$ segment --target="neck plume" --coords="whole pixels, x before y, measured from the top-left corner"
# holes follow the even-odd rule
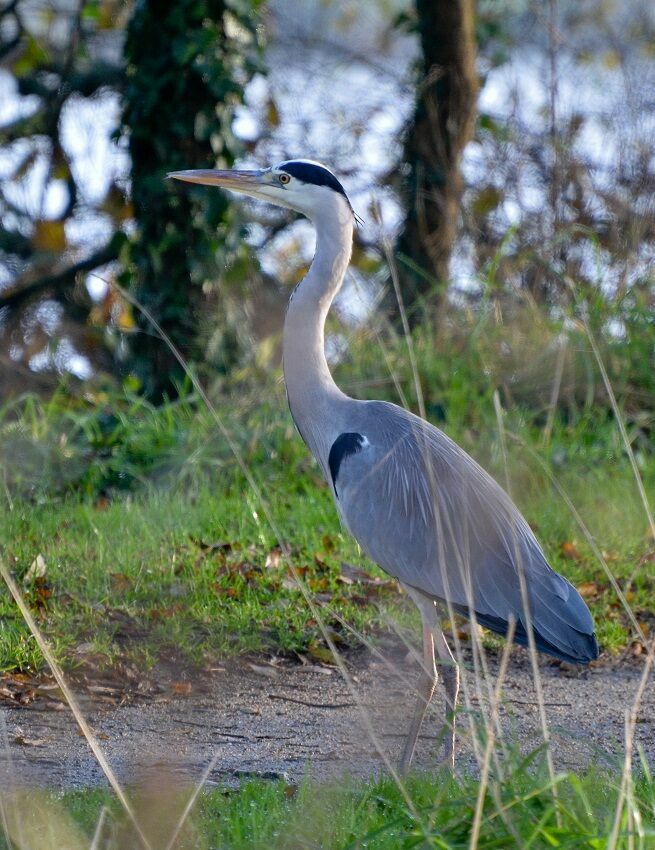
[[[284,327],[283,346],[283,364],[289,406],[298,430],[312,452],[322,465],[326,467],[329,448],[340,431],[338,411],[346,397],[334,383],[326,360],[324,346],[324,326],[332,301],[341,287],[349,263],[352,247],[353,217],[348,203],[336,196],[331,208],[315,215],[313,221],[316,228],[316,250],[308,274],[296,288],[289,303]]]

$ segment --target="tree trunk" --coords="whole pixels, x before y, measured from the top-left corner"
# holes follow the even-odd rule
[[[186,359],[195,362],[204,356],[198,333],[208,304],[206,293],[220,273],[230,232],[227,193],[205,188],[195,189],[166,180],[167,171],[231,166],[243,147],[230,133],[234,109],[242,100],[243,88],[257,56],[254,14],[240,16],[241,29],[238,39],[229,37],[225,29],[227,5],[223,0],[143,0],[137,4],[128,28],[125,53],[128,68],[123,118],[132,164],[132,198],[137,229],[130,245],[125,282],[154,317]],[[141,380],[145,394],[157,401],[175,395],[185,374],[170,350],[143,316],[135,316],[140,331],[130,341],[127,369]],[[232,19],[242,14],[230,11]]]
[[[460,166],[461,155],[474,130],[478,84],[475,64],[476,54],[474,32],[474,0],[416,0],[422,55],[414,117],[405,139],[404,162],[408,164],[407,191],[407,214],[397,246],[402,293],[407,307],[414,305],[420,298],[439,301],[448,285],[450,258],[457,234],[461,196],[463,187]]]

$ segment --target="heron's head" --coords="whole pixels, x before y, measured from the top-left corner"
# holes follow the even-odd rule
[[[309,160],[289,160],[267,169],[250,171],[228,170],[191,170],[170,173],[168,177],[188,182],[219,187],[300,212],[312,220],[324,214],[353,214],[352,208],[342,185],[333,173],[323,165]]]

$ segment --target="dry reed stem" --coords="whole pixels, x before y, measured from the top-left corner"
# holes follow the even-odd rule
[[[375,335],[376,341],[381,351],[388,371],[402,407],[409,410],[409,405],[398,376],[393,367],[387,346],[385,344],[377,324],[373,324],[373,332]],[[376,300],[377,303],[373,305],[373,310],[378,306],[386,290],[386,286]],[[354,277],[355,288],[361,297],[361,292],[359,284]]]
[[[632,753],[639,710],[653,666],[655,655],[655,639],[654,639],[645,663],[637,690],[630,710],[626,711],[625,728],[626,749],[621,784],[617,801],[614,823],[608,844],[607,850],[615,850],[617,844],[623,808],[626,797],[630,798],[632,783]],[[628,814],[635,809],[634,805],[628,807]]]
[[[0,574],[4,580],[40,650],[66,700],[81,731],[107,779],[131,821],[144,847],[148,850],[152,850],[140,827],[134,811],[116,776],[111,768],[97,739],[88,724],[48,644],[34,620],[30,611],[23,598],[21,593],[2,560],[0,558]]]
[[[557,408],[564,368],[568,337],[560,335],[558,350],[557,354],[556,369],[548,409],[547,420],[545,424],[542,439],[542,446],[547,446],[550,442]]]
[[[495,728],[498,722],[501,693],[507,670],[515,628],[515,621],[511,618],[507,634],[507,641],[503,649],[496,685],[490,709],[490,718],[486,728],[486,743],[472,829],[469,846],[469,850],[474,850],[478,846],[484,802],[487,787],[491,756],[495,743]]]
[[[557,792],[549,731],[535,641],[532,625],[532,620],[523,561],[517,546],[516,555],[521,595],[526,622],[525,624],[528,641],[528,647],[532,670],[535,689],[539,710],[539,714],[542,733],[546,747],[545,754],[554,799],[557,803]],[[499,438],[506,478],[507,490],[511,498],[511,492],[503,415],[499,394],[496,389],[493,398],[498,425]],[[561,816],[558,808],[556,814],[557,825],[561,827]],[[517,544],[516,534],[514,534],[514,543]]]
[[[576,303],[580,304],[582,311],[582,323],[588,338],[613,410],[626,451],[628,455],[643,506],[648,520],[653,541],[655,541],[655,518],[652,513],[641,475],[639,471],[625,425],[625,421],[617,402],[616,397],[595,338],[588,321],[588,312],[586,303],[581,304],[576,299]],[[566,280],[575,298],[576,292],[573,282],[567,278]]]
[[[220,754],[218,750],[212,758],[203,772],[200,778],[189,797],[181,814],[178,822],[165,849],[166,850],[173,850],[176,841],[195,804],[198,797],[217,763]]]
[[[383,230],[382,237],[382,246],[389,269],[398,305],[414,383],[419,411],[421,417],[427,420],[425,405],[419,377],[417,364],[409,324],[401,290],[397,267],[389,241]],[[382,226],[382,215],[379,203],[376,198],[373,205],[373,214],[376,220]]]
[[[91,844],[89,850],[100,850],[100,841],[102,837],[102,833],[107,815],[109,811],[108,807],[103,805],[94,832]]]

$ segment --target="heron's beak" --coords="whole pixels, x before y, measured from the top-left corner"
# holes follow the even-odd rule
[[[188,170],[169,173],[167,177],[183,181],[205,185],[216,186],[244,194],[258,196],[258,190],[267,185],[263,175],[267,173],[263,170],[244,171],[234,170]]]

